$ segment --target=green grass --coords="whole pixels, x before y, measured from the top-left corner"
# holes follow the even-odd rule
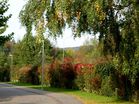
[[[83,104],[135,104],[130,102],[124,101],[120,101],[118,100],[114,97],[108,97],[99,95],[92,93],[83,92],[78,90],[64,89],[60,88],[44,87],[44,90],[53,92],[62,93],[68,94],[74,96],[83,102],[85,103]],[[10,83],[18,86],[23,86],[36,89],[41,89],[41,85],[33,85],[25,83]]]

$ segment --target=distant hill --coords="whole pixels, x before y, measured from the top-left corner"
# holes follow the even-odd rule
[[[92,45],[87,45],[89,46],[85,46],[73,47],[67,47],[63,49],[66,50],[71,49],[77,51],[81,48],[87,48],[91,49],[95,47]],[[64,48],[59,48],[62,49]]]
[[[71,49],[76,51],[80,49],[80,45],[79,47],[67,47],[63,49],[66,50]],[[64,48],[59,48],[62,49]]]

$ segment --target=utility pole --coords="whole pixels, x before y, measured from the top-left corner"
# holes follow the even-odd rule
[[[44,40],[42,40],[42,72],[41,79],[42,91],[44,88],[43,89],[44,86],[44,57],[45,59],[44,50]]]
[[[63,64],[64,62],[64,43],[63,45]]]
[[[10,57],[10,76],[11,78],[10,77],[11,81],[12,82],[14,74],[13,71],[13,41],[11,41],[11,50],[9,55]]]
[[[13,73],[13,67],[12,69],[13,63],[13,55],[12,54],[8,55],[10,56],[10,76],[11,78],[10,77],[11,81],[12,83]]]
[[[61,9],[62,19],[63,17],[63,0],[62,0],[62,4]],[[64,62],[64,39],[63,41],[63,64]],[[63,31],[62,34],[63,36]]]

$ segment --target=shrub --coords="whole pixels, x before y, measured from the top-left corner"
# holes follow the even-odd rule
[[[31,84],[37,85],[40,84],[39,78],[38,67],[39,66],[34,65],[36,66],[32,66],[31,69],[30,71],[29,69],[29,73],[28,73],[31,78],[30,77],[31,81]]]
[[[61,69],[61,75],[63,75],[61,76],[62,77],[62,80],[61,79],[62,82],[64,87],[66,87],[66,88],[73,88],[74,87],[74,79],[76,78],[76,74],[74,70],[72,63],[65,63],[65,64],[61,64],[60,70]],[[62,76],[63,76],[63,77]]]
[[[54,60],[49,66],[48,73],[48,78],[46,78],[50,81],[48,81],[50,85],[50,86],[55,87],[60,87],[60,74],[59,70],[60,72],[59,66],[60,64],[58,60]]]
[[[79,74],[79,76],[78,74],[75,81],[76,85],[78,88],[79,89],[83,91],[84,91],[85,85],[85,80],[83,75]]]
[[[0,81],[2,82],[6,81],[10,81],[10,71],[9,70],[4,68],[0,68]]]
[[[77,64],[75,65],[75,69],[77,73],[77,75],[76,84],[80,90],[83,90],[89,92],[98,92],[101,86],[101,78],[99,77],[100,76],[95,74],[94,65],[92,64]]]
[[[27,66],[25,66],[19,69],[19,81],[25,83],[30,83],[31,81],[31,79],[29,75],[29,70],[31,70],[31,66],[29,65]]]
[[[95,74],[91,80],[91,84],[92,84],[91,88],[93,92],[99,93],[99,91],[101,87],[102,80],[100,76],[101,75]]]
[[[115,89],[117,89],[117,93],[116,95],[117,97],[122,99],[127,100],[130,98],[131,92],[131,81],[130,81],[128,76],[124,75],[117,70],[115,68],[114,64],[111,62],[104,62],[106,63],[101,63],[97,65],[96,64],[95,70],[96,68],[96,73],[100,75],[102,79],[101,90],[101,94],[108,96],[113,96],[115,91]]]
[[[19,71],[19,81],[25,83],[38,84],[40,83],[39,78],[38,70],[38,66],[33,66],[30,65],[22,67]]]
[[[112,88],[111,80],[110,76],[106,77],[102,80],[102,81],[100,93],[103,95],[110,96],[114,96],[115,94],[115,92]]]
[[[53,61],[54,62],[50,65],[48,74],[49,78],[47,78],[51,81],[49,81],[51,86],[55,87],[70,88],[74,88],[75,86],[75,85],[74,81],[76,77],[76,73],[73,66],[72,61],[70,60],[73,60],[69,58],[65,58],[63,63],[62,63],[57,60]]]
[[[74,69],[76,72],[77,76],[75,81],[76,85],[78,88],[79,89],[83,91],[85,87],[85,81],[83,67],[84,69],[84,65],[80,63],[74,65]]]

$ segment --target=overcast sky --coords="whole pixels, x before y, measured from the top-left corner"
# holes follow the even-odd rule
[[[10,7],[9,8],[8,12],[6,13],[11,14],[12,14],[12,18],[10,18],[10,20],[8,22],[9,27],[6,32],[6,34],[9,33],[13,32],[15,33],[14,38],[16,41],[21,40],[26,32],[24,27],[21,26],[19,19],[18,15],[19,16],[20,9],[21,10],[25,4],[27,0],[9,0]],[[90,36],[86,36],[79,38],[73,39],[71,30],[70,29],[66,29],[64,33],[63,32],[64,36],[63,38],[57,38],[57,42],[53,41],[53,39],[50,39],[51,42],[58,47],[62,47],[60,48],[67,47],[74,47],[79,46],[83,44],[87,38],[90,38]]]

